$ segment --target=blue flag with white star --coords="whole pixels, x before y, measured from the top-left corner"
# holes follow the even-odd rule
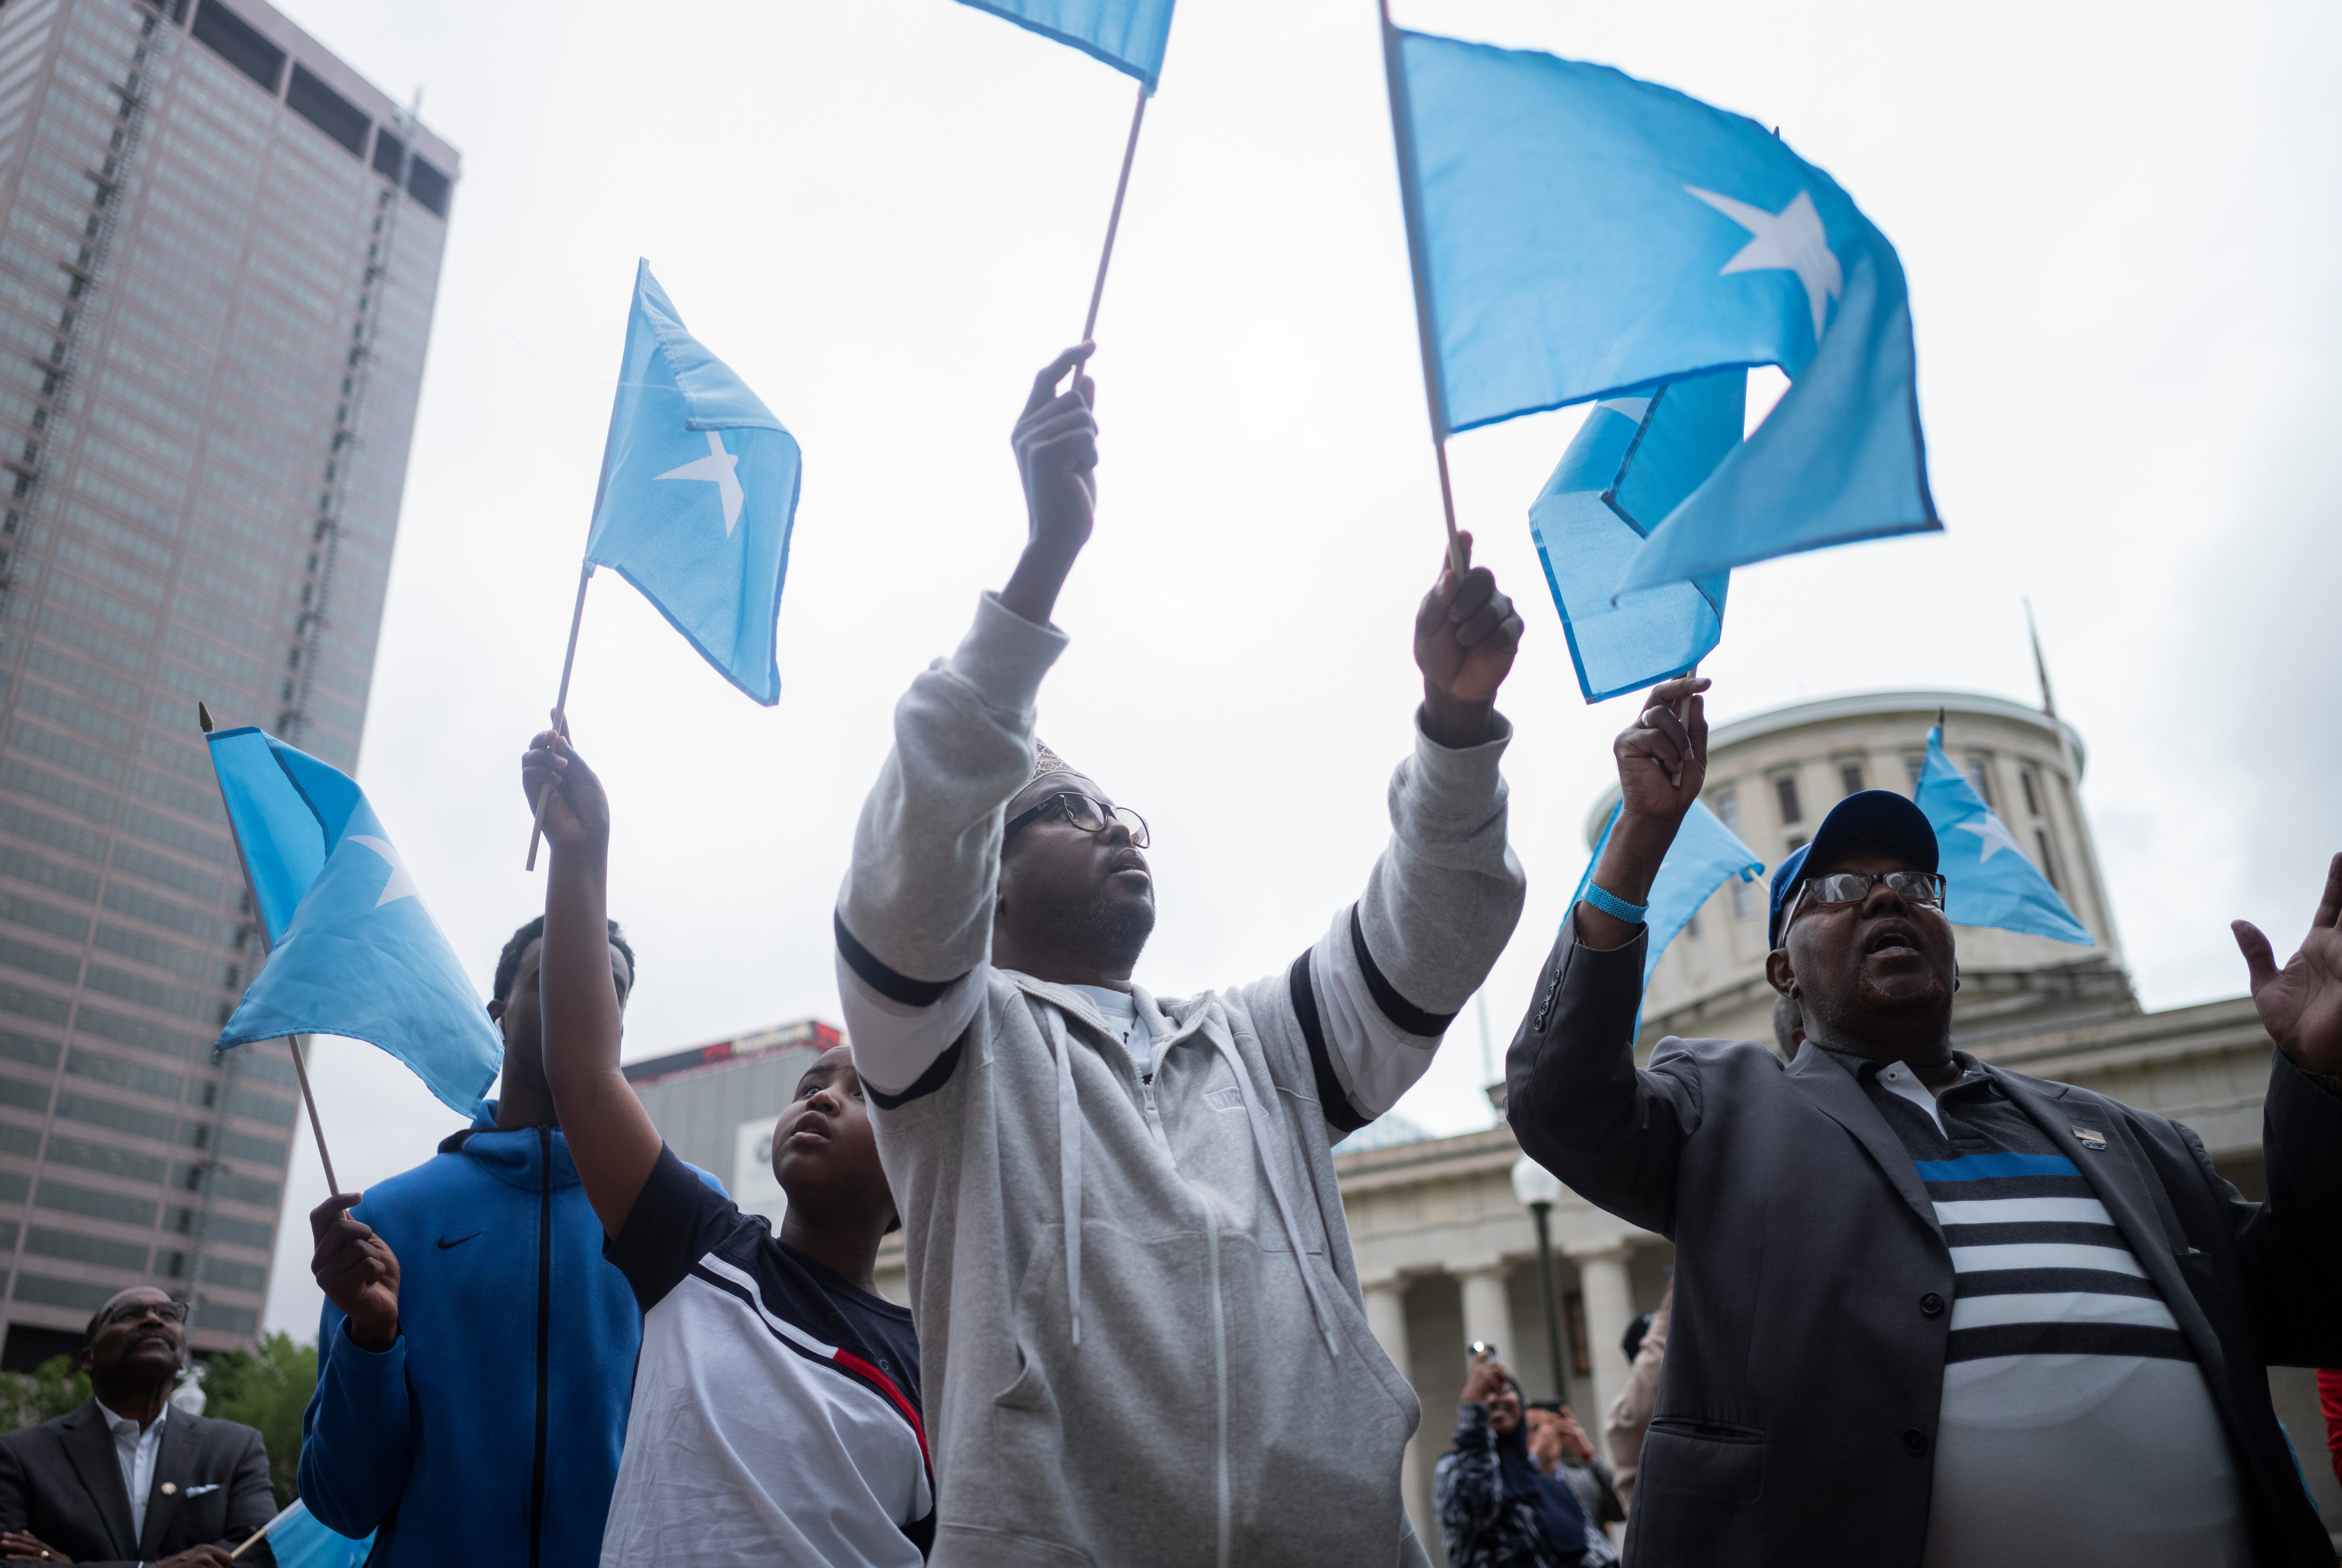
[[[206,737],[239,854],[272,949],[215,1043],[219,1050],[299,1034],[323,1034],[364,1040],[405,1063],[447,1106],[469,1116],[502,1066],[503,1045],[461,964],[426,909],[395,848],[358,785],[340,771],[251,726],[213,733]]]
[[[1646,986],[1667,946],[1716,893],[1736,875],[1746,883],[1763,874],[1765,865],[1702,801],[1695,800],[1680,824],[1647,896],[1646,924],[1649,935],[1643,979]],[[1615,806],[1571,901],[1573,907],[1585,894],[1620,811]]]
[[[773,706],[781,694],[776,647],[777,616],[803,465],[798,444],[759,398],[726,366],[688,333],[645,261],[640,263],[586,561],[612,568],[634,584],[716,670],[760,704]]]
[[[1947,880],[1946,914],[1953,923],[2036,934],[2081,945],[2095,945],[2094,939],[2029,858],[2009,829],[1946,756],[1940,725],[1929,731],[1926,760],[1915,800],[1936,830],[1939,849],[1939,871]]]
[[[1138,80],[1149,95],[1156,89],[1174,10],[1174,0],[961,0],[966,4],[1077,49]]]
[[[1652,524],[1673,511],[1740,441],[1745,414],[1746,372],[1733,369],[1669,383],[1648,395],[1606,399],[1595,404],[1530,512],[1531,528],[1566,634],[1582,693],[1590,704],[1688,672],[1720,639],[1729,573],[1719,572],[1696,582],[1669,584],[1612,601],[1618,578]]]
[[[1793,385],[1761,426],[1663,518],[1655,518],[1610,593],[1704,579],[1736,564],[1856,540],[1940,528],[1926,477],[1906,281],[1895,249],[1833,181],[1756,123],[1603,66],[1394,30],[1388,36],[1390,84],[1436,423],[1443,434],[1591,399],[1638,394],[1685,376],[1727,367],[1779,365]]]

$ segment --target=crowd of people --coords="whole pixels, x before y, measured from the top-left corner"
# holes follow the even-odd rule
[[[298,1474],[302,1501],[386,1567],[676,1563],[1258,1565],[1426,1563],[1400,1492],[1419,1403],[1368,1330],[1332,1162],[1335,1144],[1396,1104],[1514,933],[1526,878],[1507,843],[1501,689],[1522,621],[1462,536],[1412,625],[1424,695],[1387,789],[1393,833],[1356,901],[1269,977],[1174,1000],[1133,980],[1156,917],[1146,819],[1036,739],[1036,694],[1066,642],[1050,614],[1095,520],[1096,429],[1083,347],[1044,368],[1013,435],[1031,514],[1026,547],[956,649],[912,682],[836,904],[836,976],[849,1039],[807,1069],[771,1141],[787,1210],[776,1230],[668,1150],[618,1066],[636,956],[606,906],[613,807],[586,757],[557,732],[530,741],[520,783],[552,849],[545,910],[505,946],[489,1004],[506,1047],[500,1095],[415,1169],[314,1212],[315,1273],[326,1299]],[[1455,1568],[1666,1568],[1835,1563],[1964,1568],[2333,1563],[2335,1556],[2271,1410],[2266,1366],[2342,1363],[2342,855],[2301,951],[2281,968],[2258,931],[2236,928],[2272,1057],[2264,1202],[2240,1197],[2187,1128],[2090,1092],[1984,1064],[1951,1044],[1957,963],[1931,827],[1908,799],[1875,790],[1847,796],[1771,880],[1769,979],[1780,996],[1774,1043],[1674,1039],[1636,1064],[1648,889],[1706,775],[1705,680],[1659,684],[1616,745],[1622,813],[1538,979],[1507,1061],[1506,1114],[1524,1148],[1589,1201],[1676,1243],[1668,1297],[1624,1349],[1632,1371],[1605,1422],[1608,1461],[1567,1406],[1531,1404],[1493,1347],[1473,1354],[1433,1508]],[[0,1439],[0,1556],[216,1567],[274,1512],[257,1433],[170,1411],[185,1308],[140,1290],[98,1313],[82,1358],[95,1397],[65,1419]],[[903,1231],[910,1306],[881,1297],[872,1277],[882,1238]]]

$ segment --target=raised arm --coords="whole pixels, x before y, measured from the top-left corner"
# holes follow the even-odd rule
[[[541,975],[544,1065],[562,1131],[590,1203],[609,1236],[618,1236],[664,1147],[661,1136],[619,1068],[621,1011],[611,969],[606,904],[609,807],[599,780],[564,738],[549,730],[535,736],[523,762],[523,791],[533,804],[549,785],[543,826],[550,850]]]
[[[2258,1336],[2269,1362],[2328,1367],[2342,1360],[2342,854],[2330,860],[2323,896],[2298,951],[2280,968],[2264,934],[2247,922],[2235,922],[2233,931],[2247,962],[2249,985],[2260,1021],[2277,1046],[2263,1122],[2267,1201],[2249,1203],[2217,1175],[2198,1140],[2189,1139],[2208,1182],[2229,1199]]]
[[[1633,1060],[1635,1024],[1641,1001],[1646,928],[1581,901],[1570,912],[1506,1059],[1506,1116],[1525,1150],[1588,1201],[1646,1228],[1671,1234],[1676,1163],[1683,1142],[1698,1124],[1699,1103],[1688,1059],[1659,1071],[1638,1071]],[[1643,905],[1678,828],[1704,784],[1706,761],[1705,680],[1680,678],[1653,687],[1636,720],[1614,743],[1622,792],[1622,807],[1592,877],[1593,885],[1626,904]]]
[[[1425,684],[1412,754],[1395,773],[1388,794],[1393,834],[1368,877],[1364,894],[1285,977],[1268,985],[1285,991],[1309,1053],[1318,1101],[1335,1132],[1351,1131],[1387,1111],[1426,1071],[1449,1023],[1483,981],[1515,929],[1525,898],[1526,878],[1508,847],[1506,793],[1498,764],[1512,733],[1494,701],[1517,652],[1523,622],[1486,567],[1469,567],[1471,535],[1461,535],[1465,573],[1444,569],[1414,620],[1414,653]]]
[[[918,675],[895,712],[895,744],[864,807],[835,918],[840,995],[859,1076],[885,1103],[949,1070],[940,1060],[963,1033],[979,1004],[998,877],[1002,805],[1026,783],[1034,763],[1034,705],[1040,682],[1066,644],[1049,620],[1056,598],[1092,528],[1097,429],[1089,407],[1095,386],[1077,369],[1089,352],[1087,345],[1063,353],[1037,375],[1012,438],[1028,504],[1028,541],[1005,590],[980,601],[975,625],[954,654]]]

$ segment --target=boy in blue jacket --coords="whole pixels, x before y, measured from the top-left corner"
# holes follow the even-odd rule
[[[489,1009],[505,1040],[500,1095],[423,1164],[360,1193],[342,1193],[313,1210],[314,1272],[324,1293],[317,1387],[305,1415],[299,1495],[320,1522],[350,1537],[378,1532],[374,1567],[591,1568],[600,1558],[605,1517],[623,1445],[641,1323],[626,1277],[601,1259],[602,1229],[581,1187],[544,1076],[539,988],[543,917],[517,930],[500,956]],[[614,921],[607,924],[609,976],[621,1009],[634,983],[634,954]]]

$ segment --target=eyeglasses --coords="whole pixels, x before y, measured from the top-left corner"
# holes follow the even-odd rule
[[[1946,897],[1947,880],[1938,874],[1897,871],[1887,873],[1840,873],[1811,878],[1800,884],[1780,927],[1784,939],[1790,925],[1806,906],[1840,906],[1858,903],[1867,898],[1874,886],[1883,883],[1902,903],[1940,909]]]
[[[190,1311],[188,1303],[175,1300],[160,1302],[137,1302],[123,1303],[109,1308],[100,1317],[101,1327],[136,1323],[152,1313],[164,1323],[177,1324],[186,1322]]]
[[[1130,808],[1113,806],[1077,792],[1063,792],[1051,795],[1008,822],[1004,828],[1003,842],[1053,810],[1062,810],[1066,821],[1076,829],[1094,834],[1105,831],[1109,823],[1118,823],[1128,832],[1133,846],[1144,849],[1150,845],[1150,834],[1145,819]]]

